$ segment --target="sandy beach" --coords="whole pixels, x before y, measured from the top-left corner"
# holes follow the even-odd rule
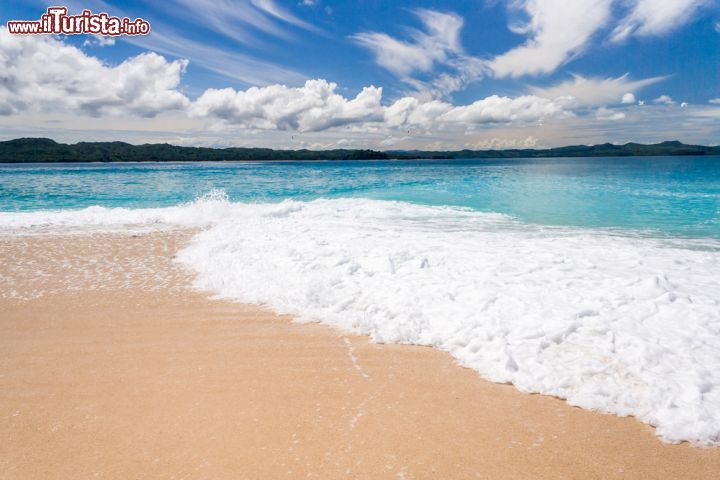
[[[215,300],[191,289],[192,275],[173,261],[173,255],[190,237],[190,231],[145,234],[44,235],[0,238],[0,479],[104,479],[379,478],[413,479],[664,478],[711,479],[720,471],[720,450],[661,443],[650,426],[625,418],[582,410],[550,397],[523,393],[511,386],[486,382],[474,371],[459,367],[448,354],[426,347],[371,344],[366,338],[348,335],[318,324],[299,324],[260,307]]]

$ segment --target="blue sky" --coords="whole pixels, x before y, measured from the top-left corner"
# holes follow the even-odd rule
[[[119,37],[115,41],[87,36],[13,36],[0,31],[0,103],[0,137],[47,136],[61,141],[112,140],[219,146],[268,146],[280,148],[425,148],[432,149],[546,147],[569,144],[679,139],[691,143],[720,144],[720,3],[715,0],[479,0],[471,1],[177,0],[161,2],[67,1],[71,13],[84,9],[149,20],[153,31],[148,37]],[[1,21],[38,19],[49,4],[40,0],[0,4]]]

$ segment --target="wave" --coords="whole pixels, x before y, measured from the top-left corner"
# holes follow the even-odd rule
[[[12,235],[25,234],[62,233],[96,231],[108,232],[127,231],[148,231],[179,228],[197,228],[206,227],[220,221],[232,213],[234,207],[223,190],[213,190],[192,202],[184,203],[176,206],[160,208],[134,208],[93,206],[81,209],[48,210],[21,212],[0,212],[0,234]]]
[[[273,204],[231,203],[218,191],[195,202],[165,209],[88,209],[72,212],[44,212],[0,215],[0,231],[92,226],[145,228],[204,227],[178,255],[178,260],[198,272],[195,287],[214,292],[219,297],[267,305],[277,311],[295,315],[299,321],[319,321],[345,330],[366,334],[375,342],[426,345],[443,349],[490,381],[511,383],[521,390],[558,396],[579,407],[622,415],[632,415],[653,426],[664,441],[720,445],[720,275],[720,246],[713,240],[705,240],[706,249],[660,239],[615,235],[599,231],[532,226],[500,214],[489,214],[461,208],[424,206],[409,203],[358,199],[291,201]]]

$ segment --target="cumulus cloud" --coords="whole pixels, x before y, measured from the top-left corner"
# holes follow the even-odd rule
[[[408,126],[426,128],[458,124],[469,125],[500,123],[520,123],[535,122],[550,118],[563,118],[573,115],[559,104],[551,100],[531,95],[513,98],[502,96],[493,95],[486,98],[478,100],[468,105],[454,106],[446,102],[435,101],[423,102],[413,97],[406,97],[398,100],[386,108],[385,117],[386,124],[391,127]]]
[[[660,104],[669,105],[677,103],[668,95],[664,94],[660,96],[653,100],[653,103]]]
[[[183,109],[189,104],[189,100],[177,90],[181,76],[188,62],[184,60],[169,61],[154,53],[145,53],[128,59],[116,66],[110,66],[76,48],[52,37],[40,36],[14,36],[9,34],[5,28],[0,28],[0,114],[7,115],[22,111],[75,111],[95,116],[102,115],[133,115],[151,117],[165,111]]]
[[[633,104],[636,102],[636,98],[634,94],[629,92],[623,95],[621,99],[621,103],[626,104]]]
[[[574,75],[572,79],[550,87],[531,87],[530,91],[535,95],[556,100],[567,105],[578,106],[598,106],[613,103],[632,103],[636,101],[633,93],[647,86],[663,80],[667,77],[655,77],[638,80],[631,80],[628,74],[615,78],[589,78],[578,75]]]
[[[209,89],[203,93],[191,107],[190,112],[192,116],[218,119],[226,123],[249,128],[307,131],[318,131],[353,123],[379,121],[382,117],[381,98],[383,89],[372,86],[364,88],[354,99],[347,99],[335,92],[337,85],[323,80],[308,80],[303,87],[293,88],[282,85],[272,85],[264,87],[252,87],[246,90],[237,91],[231,88],[221,89]]]
[[[372,125],[383,128],[414,128],[431,129],[448,125],[533,122],[549,118],[559,118],[572,115],[559,104],[551,100],[530,95],[513,98],[493,95],[467,105],[457,106],[438,100],[423,101],[415,97],[403,97],[387,106],[382,105],[382,89],[372,86],[364,88],[356,97],[349,99],[335,92],[338,85],[320,79],[307,81],[303,87],[293,88],[281,85],[273,85],[265,87],[253,87],[243,91],[231,89],[209,89],[191,106],[190,111],[194,117],[217,120],[225,124],[261,129],[294,130],[302,132],[315,132],[343,126],[358,125],[365,127]]]
[[[509,3],[511,9],[523,11],[529,18],[528,23],[511,26],[511,30],[515,33],[528,36],[527,41],[522,45],[494,58],[490,63],[490,67],[497,77],[517,77],[522,75],[550,73],[573,57],[583,52],[594,33],[609,21],[611,14],[611,0],[522,0]]]
[[[455,107],[438,118],[442,122],[456,122],[472,124],[489,123],[530,122],[542,120],[548,118],[559,118],[569,116],[570,112],[566,110],[558,103],[546,98],[529,95],[513,98],[494,95],[468,105]]]
[[[396,101],[387,107],[384,114],[384,123],[390,127],[419,126],[425,128],[429,128],[436,120],[440,116],[450,111],[453,107],[450,103],[435,100],[424,102],[415,97],[405,97]]]
[[[709,103],[714,104],[720,104],[720,98],[716,98],[709,100]]]
[[[632,0],[632,6],[629,12],[612,31],[611,39],[616,42],[623,41],[632,35],[643,36],[661,35],[675,29],[690,20],[700,7],[710,2],[707,0]]]
[[[513,98],[494,95],[466,105],[456,106],[448,102],[404,96],[389,105],[382,105],[382,89],[374,86],[366,87],[354,97],[348,98],[338,93],[336,84],[321,79],[309,80],[299,88],[276,84],[239,90],[231,88],[207,90],[192,102],[179,91],[181,75],[187,64],[186,60],[169,61],[154,53],[140,54],[114,66],[107,65],[77,48],[51,37],[10,36],[3,28],[0,33],[0,113],[5,115],[23,112],[48,112],[79,113],[92,116],[111,115],[129,115],[151,117],[166,111],[183,111],[193,117],[242,128],[307,132],[318,132],[346,126],[389,129],[411,127],[430,129],[447,125],[528,122],[570,115],[558,102],[532,95]]]

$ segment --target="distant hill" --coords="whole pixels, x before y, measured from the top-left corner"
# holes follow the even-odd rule
[[[47,138],[21,138],[0,143],[0,162],[12,163],[21,162],[108,162],[141,161],[221,161],[244,160],[333,160],[388,159],[386,154],[369,150],[325,150],[321,151],[301,150],[277,150],[261,148],[225,148],[221,149],[197,147],[183,147],[166,144],[155,144],[133,145],[122,142],[82,142],[70,145],[59,143]]]
[[[720,155],[720,146],[687,145],[677,141],[666,141],[658,144],[651,144],[627,143],[623,145],[617,145],[608,143],[590,146],[584,145],[569,146],[546,149],[518,149],[496,150],[468,150],[435,152],[413,151],[405,151],[385,152],[391,156],[398,154],[424,157],[429,154],[452,158],[525,158],[570,157],[598,157],[621,156],[637,156]]]
[[[709,155],[720,155],[720,146],[687,145],[677,141],[670,141],[649,145],[630,143],[622,145],[606,144],[590,146],[571,146],[547,149],[471,150],[447,151],[385,151],[337,149],[333,150],[277,150],[262,148],[221,148],[183,147],[166,144],[155,144],[133,145],[122,142],[82,142],[75,144],[62,144],[46,138],[20,138],[0,143],[0,162],[8,163],[67,162],[190,161],[313,160],[360,160],[393,159],[516,158],[567,157],[636,156]]]

